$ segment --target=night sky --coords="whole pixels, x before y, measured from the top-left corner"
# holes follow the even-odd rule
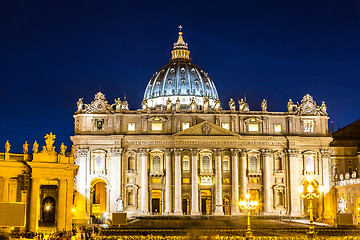
[[[246,95],[251,110],[259,110],[262,99],[268,99],[268,111],[286,111],[288,98],[298,103],[307,92],[319,103],[326,101],[330,118],[334,123],[334,128],[343,127],[360,118],[359,98],[360,80],[360,0],[336,1],[288,1],[212,1],[48,1],[0,1],[0,76],[1,86],[0,151],[3,152],[6,140],[10,140],[11,152],[22,152],[22,145],[26,140],[32,144],[36,139],[42,147],[45,133],[53,132],[57,136],[55,144],[57,152],[62,141],[70,147],[70,136],[74,134],[73,118],[78,98],[84,98],[84,103],[90,103],[99,90],[103,92],[111,104],[117,96],[123,100],[125,92],[131,109],[139,109],[147,83],[155,72],[170,60],[173,43],[177,41],[178,25],[182,24],[184,40],[189,44],[190,56],[194,62],[210,75],[216,86],[223,108],[227,109],[230,96],[236,101]]]

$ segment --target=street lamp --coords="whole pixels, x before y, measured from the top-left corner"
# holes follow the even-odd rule
[[[251,237],[252,235],[252,231],[250,225],[250,210],[254,210],[258,206],[258,202],[256,201],[250,201],[250,194],[246,194],[246,201],[240,201],[239,204],[240,208],[246,210],[247,212],[247,226],[246,230],[245,237]]]
[[[312,203],[313,199],[320,198],[321,195],[324,191],[324,187],[318,184],[313,178],[309,177],[303,181],[302,185],[298,186],[297,189],[303,199],[309,199],[310,217],[310,224],[308,234],[312,236],[316,233],[315,230],[313,222],[313,205]]]

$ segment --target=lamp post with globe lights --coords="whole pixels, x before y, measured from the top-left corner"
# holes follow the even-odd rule
[[[310,220],[310,224],[308,233],[311,237],[312,236],[316,233],[315,230],[313,222],[313,200],[317,198],[320,198],[323,192],[324,192],[324,188],[323,186],[318,184],[313,178],[309,177],[307,177],[300,186],[297,187],[297,190],[303,199],[307,199],[309,200]]]
[[[254,210],[258,206],[258,202],[256,201],[250,201],[250,194],[246,194],[246,200],[244,201],[240,201],[239,204],[240,208],[246,210],[247,212],[247,225],[246,230],[245,237],[251,237],[252,235],[252,231],[250,225],[250,210]]]

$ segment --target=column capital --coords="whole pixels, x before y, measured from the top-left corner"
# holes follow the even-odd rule
[[[248,152],[248,150],[246,149],[238,149],[239,151],[240,156],[246,156]]]
[[[222,154],[223,150],[221,149],[213,149],[213,151],[215,155],[216,156],[220,156]]]
[[[288,153],[290,157],[296,157],[299,153],[299,149],[293,148],[289,148],[291,149],[287,149],[287,153]]]
[[[200,151],[199,149],[190,149],[191,155],[194,156],[198,155]]]
[[[173,149],[173,151],[176,157],[177,156],[181,156],[183,149]]]
[[[110,151],[111,156],[121,156],[121,155],[123,151],[123,149],[121,148],[111,148]]]
[[[232,155],[237,155],[240,151],[241,153],[241,149],[230,149],[230,151]]]
[[[263,156],[270,156],[273,152],[273,150],[272,149],[264,148],[265,149],[261,149],[261,152]]]
[[[173,150],[171,149],[164,149],[165,155],[167,156],[171,156],[171,154]]]
[[[140,157],[146,156],[148,154],[149,150],[150,149],[138,149],[138,153]]]
[[[321,156],[324,157],[330,157],[330,150],[328,149],[320,149]]]
[[[76,154],[80,157],[85,156],[89,153],[89,149],[87,148],[79,148],[78,150],[78,154]]]

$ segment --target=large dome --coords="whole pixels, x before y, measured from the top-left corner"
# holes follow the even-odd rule
[[[157,71],[150,80],[146,88],[144,96],[150,108],[165,106],[168,99],[170,99],[174,105],[178,97],[180,100],[181,108],[188,108],[193,98],[198,106],[202,106],[204,102],[204,97],[208,98],[210,107],[213,107],[218,96],[215,85],[206,72],[192,62],[189,56],[190,52],[188,49],[187,44],[183,40],[181,31],[180,30],[178,41],[174,45],[174,49],[172,52],[172,58],[169,63]]]

